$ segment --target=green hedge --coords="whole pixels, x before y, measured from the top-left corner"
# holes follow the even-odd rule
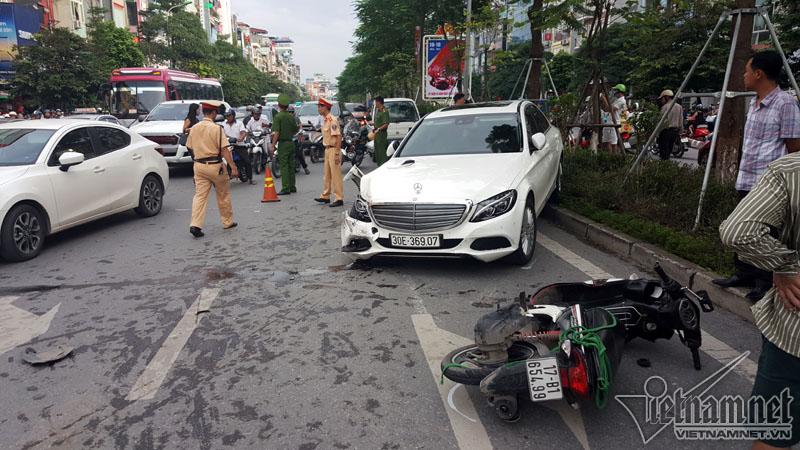
[[[623,185],[625,175],[632,162],[631,156],[602,153],[594,155],[584,150],[567,150],[564,156],[563,165],[562,202],[565,207],[634,237],[653,244],[704,267],[722,273],[730,273],[732,269],[732,253],[723,247],[719,239],[718,226],[734,209],[738,197],[733,186],[710,182],[707,191],[702,220],[698,232],[692,232],[703,175],[703,170],[668,161],[645,160],[640,169]]]

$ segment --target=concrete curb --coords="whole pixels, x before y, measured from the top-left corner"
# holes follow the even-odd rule
[[[609,251],[618,256],[631,261],[650,272],[657,262],[661,264],[667,274],[683,285],[696,291],[703,290],[707,291],[713,303],[752,323],[753,319],[750,309],[752,302],[745,297],[744,292],[738,289],[723,289],[713,284],[712,280],[721,277],[675,255],[599,224],[574,212],[555,207],[550,207],[550,216],[558,226],[585,241]]]

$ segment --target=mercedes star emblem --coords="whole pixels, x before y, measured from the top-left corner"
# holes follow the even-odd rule
[[[413,186],[413,188],[418,195],[421,192],[422,188],[422,184],[420,183],[415,183]]]

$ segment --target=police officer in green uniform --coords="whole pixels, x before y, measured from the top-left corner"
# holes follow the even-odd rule
[[[374,144],[375,156],[377,165],[380,166],[388,160],[387,152],[388,148],[388,135],[387,131],[390,120],[389,112],[386,110],[383,97],[378,96],[374,99],[376,107],[376,113],[374,119],[374,131],[375,135]]]
[[[278,99],[278,103],[280,112],[273,117],[273,135],[272,139],[273,145],[277,150],[277,155],[280,167],[282,188],[278,195],[286,195],[297,192],[295,181],[295,149],[292,139],[298,130],[298,126],[294,116],[287,111],[290,100],[287,94],[281,94]]]

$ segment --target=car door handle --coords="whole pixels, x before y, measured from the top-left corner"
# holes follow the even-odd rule
[[[136,153],[132,155],[132,159],[135,160],[139,160],[143,157],[139,154]]]
[[[98,166],[93,169],[93,172],[98,174],[101,173],[105,172],[106,169]]]

